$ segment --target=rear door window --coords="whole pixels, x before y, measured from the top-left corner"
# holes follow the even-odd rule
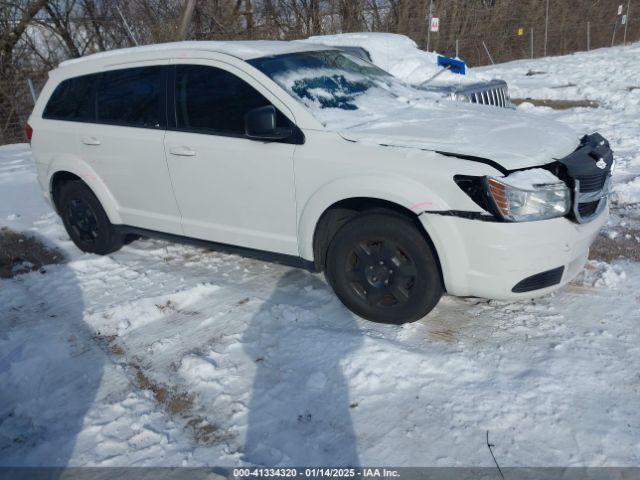
[[[97,122],[117,125],[150,128],[164,128],[166,124],[166,109],[165,68],[161,66],[151,66],[110,71],[102,73],[97,90]]]
[[[91,121],[94,116],[93,87],[98,75],[86,75],[65,80],[58,85],[51,96],[43,112],[43,118],[48,119],[75,121]]]

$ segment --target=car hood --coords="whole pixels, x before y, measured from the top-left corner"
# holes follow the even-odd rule
[[[446,101],[449,108],[413,109],[403,113],[395,112],[393,118],[385,117],[363,124],[340,130],[340,135],[351,141],[374,143],[382,145],[422,149],[487,159],[497,163],[508,170],[518,169],[542,165],[563,157],[574,151],[579,142],[577,134],[569,127],[561,123],[509,109],[465,104]]]

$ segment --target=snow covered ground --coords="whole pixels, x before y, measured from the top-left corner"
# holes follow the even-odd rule
[[[560,292],[534,301],[506,303],[446,297],[432,314],[417,323],[398,327],[378,325],[361,320],[342,307],[321,276],[262,262],[154,240],[138,240],[108,258],[82,254],[70,242],[57,216],[42,200],[27,144],[0,147],[0,225],[28,232],[65,251],[68,262],[0,282],[0,465],[311,465],[344,464],[412,466],[494,466],[485,438],[488,430],[501,466],[636,466],[640,464],[640,264],[626,259],[591,262],[582,277]],[[517,62],[476,70],[481,76],[506,78],[515,97],[597,100],[601,108],[558,111],[525,105],[519,108],[565,121],[586,132],[597,130],[609,138],[618,158],[615,213],[607,237],[638,234],[640,155],[640,44],[569,56]]]

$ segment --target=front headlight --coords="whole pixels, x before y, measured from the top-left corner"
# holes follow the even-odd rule
[[[455,100],[461,102],[470,102],[470,101],[469,97],[466,94],[458,93],[456,94],[455,95]]]
[[[553,183],[535,183],[515,185],[510,181],[509,177],[485,177],[487,194],[497,213],[505,220],[517,222],[541,220],[564,216],[569,212],[571,205],[571,196],[568,187],[556,178]]]

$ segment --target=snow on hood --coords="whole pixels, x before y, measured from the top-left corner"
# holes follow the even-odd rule
[[[508,109],[456,102],[443,98],[437,94],[417,89],[376,69],[348,61],[341,67],[335,66],[331,57],[323,66],[280,69],[272,77],[277,83],[308,108],[311,112],[328,130],[338,132],[346,139],[400,147],[409,147],[481,157],[497,162],[507,169],[518,169],[549,163],[572,152],[578,144],[578,135],[569,128],[554,121]]]
[[[314,36],[302,41],[333,46],[340,46],[361,47],[368,51],[374,64],[395,76],[410,84],[420,84],[443,69],[437,65],[438,54],[434,52],[428,52],[420,50],[415,42],[405,35],[375,32],[362,32],[320,36]],[[437,85],[457,83],[465,84],[480,81],[467,67],[467,75],[460,75],[447,72],[440,75],[431,85]]]
[[[392,146],[415,148],[481,157],[497,162],[508,170],[524,168],[546,164],[570,154],[578,144],[578,135],[571,129],[563,124],[540,117],[509,110],[462,104],[445,100],[430,109],[416,109],[408,108],[403,113],[395,112],[387,117],[350,128],[339,130],[340,134],[346,139]]]

